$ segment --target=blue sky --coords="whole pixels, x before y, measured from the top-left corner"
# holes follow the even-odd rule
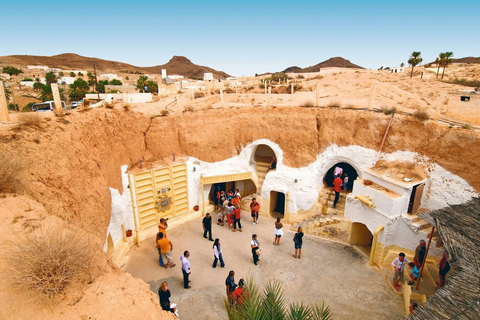
[[[378,68],[382,66],[396,66],[406,62],[411,51],[421,51],[424,61],[433,61],[440,52],[453,51],[455,57],[480,56],[480,1],[474,1],[314,1],[189,1],[40,1],[10,1],[0,4],[0,56],[17,54],[44,55],[49,56],[67,52],[142,66],[152,66],[166,63],[174,55],[186,56],[194,63],[211,67],[236,76],[282,70],[291,66],[307,67],[339,55],[365,68]]]

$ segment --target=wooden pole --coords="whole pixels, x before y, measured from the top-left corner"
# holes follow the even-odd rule
[[[267,102],[267,106],[270,107],[271,93],[271,87],[269,87],[268,90]]]
[[[5,122],[10,122],[10,116],[9,118],[8,108],[5,91],[4,83],[1,80],[0,82],[0,121]]]
[[[221,101],[221,107],[224,108],[224,100],[223,89],[220,89]]]
[[[137,219],[138,217],[136,213],[134,193],[136,189],[133,178],[131,174],[128,174],[129,183],[130,187],[130,191],[132,206],[133,217],[134,221],[136,237],[136,243],[138,247],[140,246],[139,243],[139,231]]]
[[[429,239],[426,250],[424,258],[419,274],[418,280],[416,285],[415,290],[418,290],[419,285],[422,275],[427,258],[429,250],[429,249],[435,228],[436,227],[432,227],[432,230],[430,234]]]
[[[96,89],[97,93],[97,97],[99,101],[100,99],[98,85],[96,70],[96,66],[94,62],[93,66],[94,68],[95,84]]]
[[[291,86],[291,93],[293,96],[294,92],[294,84],[292,81]]]
[[[59,92],[58,85],[57,83],[52,83],[51,86],[53,96],[55,107],[55,112],[58,114],[63,114],[63,110]]]

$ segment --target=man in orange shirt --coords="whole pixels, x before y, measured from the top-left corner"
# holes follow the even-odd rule
[[[335,193],[335,198],[333,206],[333,208],[335,208],[337,203],[339,199],[339,197],[343,183],[342,179],[338,176],[334,179],[333,184],[334,185],[333,189]]]

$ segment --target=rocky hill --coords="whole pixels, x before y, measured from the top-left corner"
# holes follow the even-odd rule
[[[225,78],[230,76],[224,72],[207,67],[194,64],[187,58],[179,56],[174,56],[168,63],[161,65],[149,67],[140,67],[125,63],[100,59],[92,57],[86,57],[71,53],[59,54],[61,55],[47,56],[17,55],[5,56],[0,57],[0,62],[4,65],[12,65],[18,68],[25,68],[29,65],[45,65],[53,68],[70,69],[80,69],[89,71],[93,71],[93,65],[95,64],[98,71],[112,73],[155,73],[160,74],[162,69],[167,69],[167,74],[178,74],[190,78],[203,78],[203,73],[213,73],[215,78]]]
[[[290,67],[284,70],[283,72],[303,73],[306,72],[318,72],[320,68],[336,67],[343,68],[353,68],[364,69],[363,67],[356,65],[345,59],[341,57],[334,57],[310,67],[302,68],[295,66]]]

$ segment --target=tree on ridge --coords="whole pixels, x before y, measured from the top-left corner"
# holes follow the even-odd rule
[[[453,52],[445,52],[444,55],[445,55],[444,58],[443,68],[442,77],[441,79],[443,79],[444,75],[445,69],[448,65],[452,63]]]
[[[412,79],[413,75],[414,67],[420,64],[423,60],[421,57],[421,52],[415,52],[414,50],[410,56],[408,63],[412,66],[411,77]]]

